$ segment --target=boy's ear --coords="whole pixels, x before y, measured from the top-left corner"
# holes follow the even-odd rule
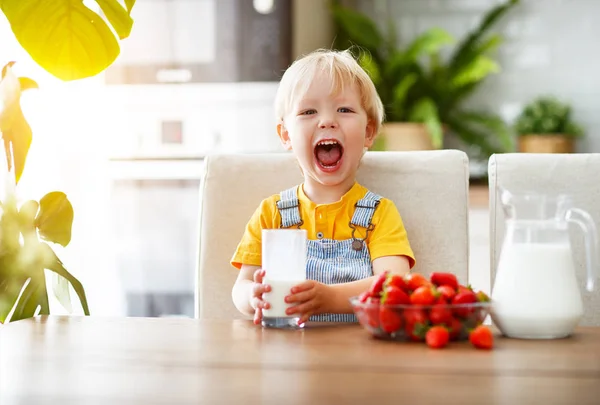
[[[282,120],[281,120],[277,126],[277,132],[283,145],[286,150],[291,150],[292,148],[291,141],[289,137],[289,134],[285,127]]]
[[[376,127],[373,121],[369,120],[366,127],[366,131],[365,142],[364,146],[368,148],[369,148],[373,145],[376,135]]]

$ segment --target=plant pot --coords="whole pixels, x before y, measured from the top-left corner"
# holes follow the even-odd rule
[[[525,153],[574,153],[574,138],[560,134],[530,134],[528,135],[523,135],[519,136],[519,151]]]
[[[390,151],[402,151],[425,150],[433,150],[434,148],[428,131],[424,124],[415,123],[393,122],[383,124],[381,135],[384,145],[385,150]]]

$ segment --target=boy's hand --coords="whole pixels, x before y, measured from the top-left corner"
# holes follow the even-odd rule
[[[263,293],[271,291],[270,285],[262,284],[265,273],[264,269],[259,269],[254,272],[253,285],[251,289],[251,294],[250,303],[251,307],[255,309],[254,320],[254,324],[260,324],[262,320],[262,309],[269,309],[270,307],[269,303],[263,300]]]
[[[308,280],[293,287],[290,295],[286,296],[285,301],[288,303],[298,303],[286,310],[287,315],[300,314],[299,324],[307,322],[310,316],[326,312],[326,307],[329,303],[331,299],[331,291],[330,286],[323,284],[313,280]]]

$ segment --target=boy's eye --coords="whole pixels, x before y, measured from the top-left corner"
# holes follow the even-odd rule
[[[316,110],[312,109],[308,109],[308,110],[301,111],[299,115],[311,115],[316,113]]]
[[[338,112],[346,113],[353,112],[350,108],[344,107],[342,107],[338,109]]]

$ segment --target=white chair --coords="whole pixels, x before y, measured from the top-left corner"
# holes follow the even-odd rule
[[[453,150],[415,152],[368,152],[364,157],[359,170],[358,182],[371,190],[394,201],[403,219],[417,262],[414,271],[427,275],[433,271],[450,271],[456,273],[460,281],[466,283],[468,277],[468,159],[464,152]],[[238,272],[229,262],[250,218],[262,199],[302,182],[301,173],[293,155],[286,153],[214,155],[206,159],[204,177],[201,184],[200,237],[196,287],[196,316],[202,318],[243,318],[232,304],[231,291]]]
[[[488,163],[490,202],[490,263],[492,290],[495,277],[495,273],[504,237],[504,216],[497,187],[502,187],[514,192],[533,191],[543,193],[564,193],[572,196],[576,206],[589,212],[600,228],[600,161],[600,154],[539,154],[512,153],[492,155]],[[584,307],[584,314],[581,325],[600,325],[600,285],[596,283],[597,291],[590,293],[584,289],[586,276],[583,236],[572,231],[571,238],[577,276],[582,292]]]

